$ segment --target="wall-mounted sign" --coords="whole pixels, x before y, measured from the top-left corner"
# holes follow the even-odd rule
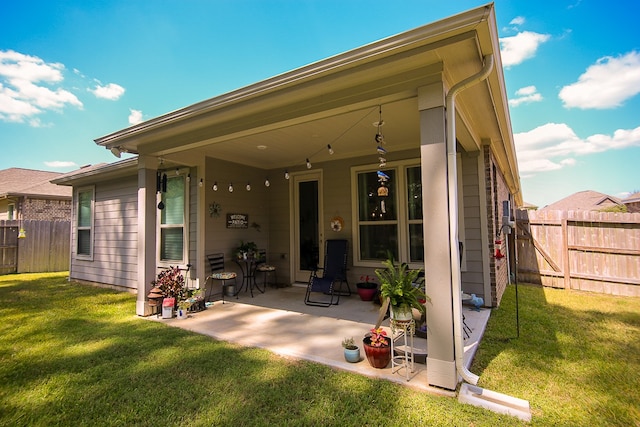
[[[230,213],[227,216],[227,222],[226,227],[229,228],[244,229],[248,228],[248,214]]]

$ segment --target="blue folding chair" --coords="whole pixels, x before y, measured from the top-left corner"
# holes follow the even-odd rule
[[[350,295],[351,293],[346,276],[348,248],[348,241],[343,239],[326,240],[325,247],[324,264],[323,268],[316,267],[311,273],[304,300],[306,305],[315,306],[327,307],[338,304],[341,295]],[[322,294],[321,299],[316,299],[317,294]],[[342,289],[346,283],[346,291]]]

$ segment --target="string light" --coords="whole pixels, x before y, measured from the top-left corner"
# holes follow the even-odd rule
[[[287,180],[289,180],[290,176],[288,170],[285,170],[284,173],[284,178]]]
[[[212,190],[214,191],[218,191],[218,186],[217,181],[214,181],[214,184],[212,186]]]
[[[270,186],[270,182],[268,177],[267,177],[264,182],[265,187],[269,187]]]
[[[329,154],[332,155],[334,154],[334,151],[330,144],[327,145],[327,146]]]
[[[306,161],[306,165],[307,169],[311,169],[312,167],[311,163],[307,157]]]
[[[198,183],[199,187],[202,187],[204,184],[203,179],[200,179],[199,184]]]
[[[246,190],[249,191],[251,191],[251,186],[249,181],[246,186]]]
[[[234,190],[233,185],[234,184],[230,183],[228,189],[228,190],[231,194]]]

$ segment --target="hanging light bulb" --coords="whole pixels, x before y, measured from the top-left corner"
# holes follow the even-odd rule
[[[178,168],[176,168],[175,173],[175,174],[177,177],[180,173]]]
[[[234,190],[233,185],[234,184],[230,183],[228,189],[228,190],[231,194]]]
[[[186,181],[189,183],[191,179],[190,172],[188,175],[187,173]]]
[[[201,178],[198,184],[199,187],[203,187],[204,183],[202,178]]]
[[[330,144],[327,145],[327,146],[329,154],[332,155],[334,154],[334,150],[332,148]]]
[[[251,191],[251,186],[249,181],[246,186],[246,190],[249,191]]]
[[[284,174],[284,178],[287,180],[289,180],[290,176],[288,170],[285,170]]]
[[[212,186],[212,190],[214,191],[218,191],[218,186],[217,181],[214,181],[214,184]]]
[[[306,160],[306,165],[307,169],[311,169],[312,167],[312,166],[308,158]]]
[[[270,185],[270,181],[268,177],[267,177],[264,182],[265,187],[269,187]]]

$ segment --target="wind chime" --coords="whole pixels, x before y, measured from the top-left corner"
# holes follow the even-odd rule
[[[159,200],[157,207],[160,210],[164,209],[165,205],[162,199],[161,193],[166,193],[167,189],[167,173],[162,173],[158,170],[156,180],[156,193]]]
[[[377,127],[377,132],[375,136],[376,148],[379,164],[379,168],[377,171],[377,175],[379,186],[377,190],[377,194],[380,199],[380,216],[386,215],[386,209],[385,198],[389,195],[388,182],[390,178],[383,170],[386,166],[386,156],[387,152],[385,148],[382,146],[386,144],[381,128],[384,124],[382,117],[382,110],[380,105],[379,110],[379,120],[373,124]]]

